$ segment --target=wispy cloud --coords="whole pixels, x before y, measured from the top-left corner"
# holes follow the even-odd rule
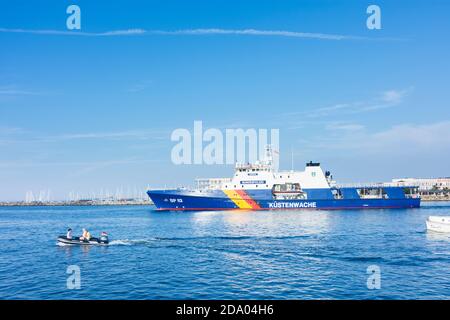
[[[27,131],[19,127],[4,126],[0,126],[0,136],[3,135],[10,135],[21,134]]]
[[[169,131],[153,129],[126,130],[122,131],[100,132],[89,132],[65,133],[50,135],[44,135],[37,133],[27,132],[21,129],[14,130],[13,128],[4,127],[0,127],[0,145],[28,144],[31,143],[35,145],[38,143],[54,143],[80,140],[91,141],[99,140],[122,141],[132,140],[133,141],[163,141],[169,139]],[[25,133],[29,133],[26,135],[23,134],[19,135],[19,133]]]
[[[151,81],[144,81],[137,83],[129,87],[126,91],[129,93],[135,93],[143,91],[151,87],[152,83]]]
[[[359,130],[357,135],[349,131],[343,134],[320,136],[307,140],[302,141],[304,149],[317,153],[317,150],[327,150],[334,154],[377,155],[374,158],[384,155],[388,155],[394,157],[400,155],[419,155],[444,153],[448,154],[450,149],[450,121],[439,122],[420,124],[412,124],[408,123],[396,125],[386,129],[374,132],[369,132],[366,130]]]
[[[27,90],[20,88],[14,85],[7,85],[5,86],[0,86],[0,96],[20,96],[37,95],[41,95],[44,93],[35,91]]]
[[[5,126],[0,126],[0,146],[5,146],[13,144],[17,141],[17,137],[23,136],[23,135],[27,133],[27,131],[19,127]]]
[[[39,95],[39,93],[30,91],[20,90],[0,90],[0,95]]]
[[[409,149],[413,150],[417,147],[416,151],[422,151],[425,149],[444,149],[448,151],[450,150],[450,121],[442,121],[433,123],[417,125],[418,124],[403,124],[394,126],[387,130],[373,134],[371,138],[374,145],[378,145],[379,149],[385,148],[386,145],[390,145],[394,148]]]
[[[338,103],[330,106],[308,110],[283,114],[283,116],[290,116],[301,115],[302,117],[315,118],[322,118],[339,114],[355,114],[367,112],[394,107],[402,103],[404,99],[414,88],[407,88],[409,89],[397,90],[388,90],[380,93],[377,97],[363,101],[358,101],[342,103]]]
[[[345,123],[333,122],[329,124],[326,127],[327,130],[333,130],[340,131],[353,132],[360,131],[365,129],[365,126],[360,124],[352,123]]]
[[[32,161],[6,161],[0,162],[0,168],[10,168],[43,167],[83,167],[83,171],[88,167],[90,172],[94,169],[117,165],[139,164],[152,163],[159,162],[159,160],[153,159],[137,159],[132,158],[128,159],[97,161],[50,161],[46,162]]]
[[[275,30],[268,30],[246,29],[224,29],[212,28],[210,29],[189,29],[174,31],[154,31],[153,33],[161,34],[174,35],[238,35],[261,36],[283,37],[298,38],[308,38],[312,39],[333,40],[354,40],[369,39],[365,37],[346,35],[331,34],[317,33],[299,32],[295,31]]]
[[[150,130],[130,130],[126,131],[106,132],[95,132],[63,134],[49,137],[50,139],[57,140],[65,140],[88,139],[135,139],[144,140],[153,139],[157,139],[163,136],[162,131]],[[168,138],[168,132],[164,137],[164,138]]]
[[[384,102],[391,103],[400,103],[405,95],[412,90],[411,87],[410,89],[398,90],[389,90],[382,93],[382,99]]]
[[[331,34],[323,33],[305,32],[281,30],[261,30],[249,28],[250,29],[233,29],[211,28],[186,29],[174,30],[148,30],[137,28],[132,29],[116,30],[101,32],[92,32],[44,29],[40,30],[32,29],[18,29],[0,28],[0,33],[17,33],[43,35],[70,36],[104,37],[117,36],[155,35],[167,35],[171,36],[182,35],[191,35],[195,36],[210,35],[232,35],[257,36],[298,38],[307,39],[330,40],[338,41],[341,40],[401,40],[393,38],[375,38],[351,35]]]
[[[142,29],[134,29],[118,30],[102,32],[90,32],[74,31],[62,30],[40,29],[16,29],[0,28],[0,33],[20,33],[24,34],[47,35],[73,36],[91,36],[95,37],[104,36],[118,36],[137,35],[141,35],[146,33],[146,31]]]

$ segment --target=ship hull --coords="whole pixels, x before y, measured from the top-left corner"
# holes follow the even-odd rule
[[[204,211],[227,210],[333,210],[356,209],[389,209],[416,208],[420,207],[420,198],[379,199],[318,199],[296,200],[277,200],[269,198],[254,198],[240,194],[235,196],[225,194],[219,191],[202,194],[198,192],[189,192],[173,190],[154,190],[147,193],[159,211]]]

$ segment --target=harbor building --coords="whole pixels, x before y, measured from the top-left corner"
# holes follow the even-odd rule
[[[445,191],[450,190],[450,177],[445,177],[441,178],[406,178],[392,179],[392,184],[396,186],[407,186],[414,185],[419,187],[419,191],[423,192],[434,191]]]

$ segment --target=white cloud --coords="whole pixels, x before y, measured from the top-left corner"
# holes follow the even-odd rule
[[[121,160],[116,160],[94,161],[79,161],[75,162],[71,161],[51,161],[47,162],[31,161],[6,161],[0,162],[0,168],[15,168],[38,167],[54,167],[58,166],[67,167],[84,167],[83,171],[87,168],[91,169],[101,168],[109,166],[121,165],[136,164],[154,163],[160,161],[155,159],[125,159]]]
[[[1,126],[0,127],[0,135],[8,135],[21,134],[25,132],[25,130],[19,127]]]
[[[405,96],[410,90],[411,89],[407,89],[403,90],[389,90],[382,93],[382,99],[384,102],[391,103],[400,103]]]
[[[19,90],[14,90],[8,89],[10,90],[0,90],[0,95],[38,95],[38,93],[33,92],[29,91]]]
[[[297,38],[309,38],[313,39],[334,40],[355,40],[366,39],[368,38],[355,36],[334,34],[314,33],[301,32],[278,30],[267,30],[245,29],[225,29],[211,28],[209,29],[188,29],[173,31],[154,31],[153,33],[163,34],[170,35],[239,35],[262,36],[290,37]]]
[[[412,88],[401,90],[389,90],[381,92],[377,97],[363,101],[358,101],[342,103],[338,103],[330,106],[292,113],[286,113],[282,116],[290,116],[301,115],[302,117],[315,118],[321,118],[338,115],[347,114],[355,114],[367,112],[394,107],[402,103],[405,98],[412,90]]]
[[[40,95],[43,93],[33,91],[25,90],[21,89],[14,85],[8,85],[6,86],[0,86],[0,96],[13,96],[32,95]]]
[[[282,37],[327,40],[384,40],[394,40],[396,39],[371,38],[351,35],[329,34],[321,33],[303,32],[280,30],[269,30],[245,29],[230,29],[212,28],[184,29],[171,31],[159,30],[148,30],[136,28],[132,29],[105,31],[107,32],[89,32],[77,31],[55,30],[10,29],[6,28],[0,28],[0,32],[5,33],[18,33],[42,35],[58,35],[81,36],[98,36],[96,37],[111,36],[150,35],[236,35],[259,36]]]
[[[126,139],[128,138],[145,140],[148,139],[156,139],[161,135],[162,131],[150,130],[130,130],[128,131],[106,132],[95,132],[79,133],[63,134],[50,137],[49,136],[50,140],[65,140],[88,139]],[[167,137],[169,136],[167,132]]]
[[[352,132],[364,130],[365,128],[365,126],[360,124],[348,123],[331,123],[326,126],[327,131],[328,130],[335,130]]]
[[[411,86],[410,88],[401,90],[389,90],[382,92],[379,99],[365,106],[362,106],[359,110],[355,110],[356,113],[361,112],[371,111],[393,107],[394,107],[402,103],[407,96],[412,92],[413,88]]]
[[[39,143],[55,143],[74,140],[99,140],[122,141],[127,141],[129,140],[139,142],[139,141],[144,142],[153,141],[152,146],[158,141],[164,141],[169,139],[170,135],[169,131],[153,129],[143,129],[123,131],[99,132],[89,132],[65,133],[50,135],[45,135],[23,130],[12,131],[12,129],[0,127],[0,145],[32,144],[35,146]],[[20,135],[11,133],[24,133]]]
[[[97,33],[93,32],[72,31],[58,30],[47,30],[43,29],[39,30],[34,29],[16,29],[0,28],[0,33],[21,33],[25,34],[48,35],[53,35],[84,36],[118,36],[137,35],[141,35],[147,32],[142,29],[136,29],[116,30]]]
[[[126,91],[130,93],[135,93],[143,91],[151,87],[152,83],[151,81],[144,81],[137,83],[129,87]]]
[[[107,31],[108,32],[94,34],[94,35],[107,36],[115,36],[134,35],[141,35],[146,33],[146,31],[142,29],[125,29],[127,30],[123,30]]]
[[[421,124],[404,124],[396,125],[381,131],[371,133],[366,130],[358,130],[364,128],[343,125],[342,128],[350,129],[344,134],[320,136],[315,137],[308,141],[304,141],[303,147],[309,150],[328,150],[333,153],[360,155],[374,155],[375,158],[385,155],[394,157],[400,155],[446,154],[450,155],[450,121],[444,121],[435,123]],[[353,133],[351,129],[357,129]]]
[[[372,134],[370,143],[379,148],[385,148],[386,146],[406,148],[417,149],[421,150],[426,149],[444,149],[450,151],[450,121],[445,121],[428,124],[417,125],[411,124],[405,124],[394,126],[388,130]]]

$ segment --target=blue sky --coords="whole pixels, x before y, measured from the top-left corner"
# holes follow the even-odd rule
[[[175,128],[193,128],[193,120],[202,120],[206,127],[280,128],[281,168],[290,169],[290,149],[294,148],[296,169],[302,169],[304,162],[311,160],[321,161],[339,181],[382,181],[401,176],[450,176],[449,43],[450,22],[448,16],[450,5],[447,1],[165,1],[28,1],[2,2],[0,13],[0,200],[24,199],[26,191],[50,189],[54,198],[64,198],[70,191],[87,192],[126,186],[136,187],[189,184],[195,177],[230,176],[231,166],[174,166],[170,159],[171,143],[170,134]],[[382,14],[382,30],[366,29],[366,7],[371,4],[380,5]],[[81,31],[66,30],[66,9],[72,3],[81,7]]]

